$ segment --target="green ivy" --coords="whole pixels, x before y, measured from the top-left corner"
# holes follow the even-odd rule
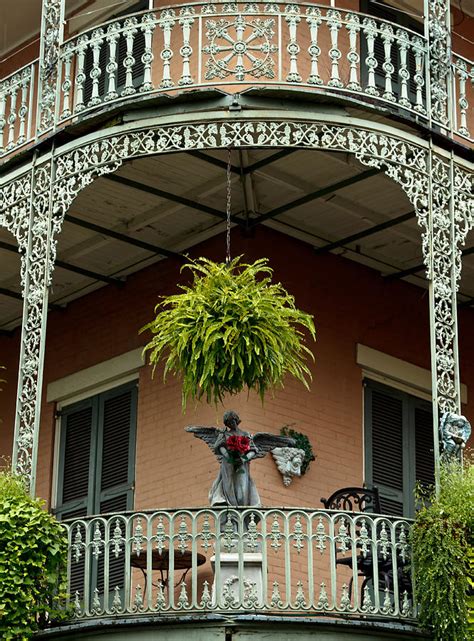
[[[442,467],[441,471],[439,496],[418,496],[424,503],[416,516],[412,537],[415,574],[416,597],[419,605],[419,621],[422,626],[432,631],[435,641],[464,641],[470,638],[468,628],[469,552],[472,548],[474,533],[474,465],[466,464],[464,470],[460,464],[452,463]]]
[[[221,401],[225,393],[236,394],[243,390],[245,386],[258,392],[262,399],[269,388],[281,385],[286,374],[292,375],[307,387],[311,376],[304,359],[313,354],[305,345],[302,329],[307,330],[314,340],[315,332],[312,316],[297,309],[293,299],[280,284],[271,284],[272,269],[267,265],[267,259],[261,259],[252,264],[240,263],[240,257],[227,264],[213,262],[203,257],[184,266],[192,271],[194,278],[192,286],[180,286],[182,293],[166,297],[155,307],[156,318],[139,331],[149,330],[155,335],[143,351],[149,351],[149,360],[154,369],[162,358],[166,358],[165,372],[181,373],[183,381],[183,409],[188,398],[197,399],[204,397],[209,403]]]
[[[4,471],[0,473],[0,638],[6,641],[20,641],[28,639],[47,622],[64,616],[60,608],[61,603],[65,595],[65,572],[67,543],[63,527],[55,518],[43,509],[43,502],[29,496],[21,477]]]
[[[305,474],[311,462],[315,460],[315,455],[308,437],[304,434],[293,429],[288,425],[286,425],[279,430],[281,435],[293,438],[295,442],[295,447],[304,450],[305,454],[304,460],[301,469],[301,475]]]

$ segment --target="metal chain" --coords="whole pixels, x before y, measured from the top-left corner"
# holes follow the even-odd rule
[[[226,177],[227,198],[226,199],[226,264],[231,263],[230,245],[231,221],[231,147],[228,150],[228,157]]]

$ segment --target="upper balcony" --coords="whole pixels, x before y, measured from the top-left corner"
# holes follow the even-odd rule
[[[114,16],[98,14],[91,23],[80,17],[93,11],[67,17],[57,53],[50,54],[45,46],[42,64],[39,56],[0,81],[0,158],[7,158],[42,138],[70,125],[128,103],[138,104],[157,96],[176,96],[213,88],[237,94],[250,88],[292,90],[327,96],[326,100],[344,100],[363,108],[371,108],[418,123],[464,143],[471,140],[474,127],[468,114],[474,101],[473,62],[453,53],[448,73],[447,120],[442,121],[432,105],[432,55],[421,17],[414,19],[400,11],[376,4],[342,1],[338,4],[251,2],[214,2],[178,4]],[[9,56],[9,68],[15,67],[15,56]],[[45,80],[51,90],[49,96],[44,89]],[[360,12],[360,6],[371,13]]]

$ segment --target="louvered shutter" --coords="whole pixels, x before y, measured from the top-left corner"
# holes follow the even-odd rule
[[[415,400],[414,414],[415,434],[415,471],[416,481],[426,488],[432,487],[435,481],[434,474],[434,453],[432,408],[429,403]]]
[[[380,495],[382,512],[387,514],[402,515],[404,510],[403,492],[404,488],[404,473],[403,428],[405,411],[402,395],[389,388],[375,385],[368,380],[365,384],[365,427],[366,449],[366,478],[369,483],[378,487]]]
[[[61,414],[60,468],[59,472],[57,516],[62,519],[75,518],[98,513],[123,512],[133,508],[133,498],[137,389],[136,383],[132,382],[65,408]],[[111,554],[109,561],[108,587],[110,592],[116,587],[123,588],[125,555],[123,550],[118,556]],[[74,595],[78,590],[80,600],[84,597],[85,558],[83,554],[78,561],[71,560],[69,591]],[[98,559],[90,558],[91,596],[96,586],[102,595],[105,589],[104,556],[100,555]],[[108,536],[114,535],[112,525]],[[80,532],[85,541],[85,529]],[[105,536],[102,524],[101,534]]]
[[[88,399],[70,406],[61,413],[61,442],[60,465],[58,484],[58,505],[55,511],[59,517],[64,518],[71,513],[75,515],[78,509],[83,516],[91,509],[90,492],[92,483],[91,470],[95,454],[94,449],[94,436],[93,432],[94,414],[93,399]]]
[[[137,389],[135,383],[103,393],[99,398],[99,417],[97,483],[97,512],[103,514],[111,512],[123,512],[133,508],[134,461]],[[119,555],[112,554],[109,561],[108,591],[113,591],[115,587],[124,588],[125,550],[123,549]],[[104,591],[106,580],[104,573],[104,560],[101,556],[97,563],[97,586],[100,593]]]
[[[93,398],[69,406],[61,414],[61,423],[60,466],[58,482],[58,506],[54,511],[57,517],[61,520],[86,516],[92,508],[93,502],[90,493],[93,481],[92,473],[95,457],[95,441],[94,426],[95,406]],[[77,559],[71,557],[69,566],[70,570],[68,591],[74,596],[78,591],[82,596],[83,592],[85,569],[85,559],[83,555]],[[81,535],[85,534],[81,527]]]
[[[145,36],[142,31],[138,31],[134,37],[132,54],[135,61],[132,70],[132,85],[136,88],[142,84],[144,76],[144,66],[141,59],[145,51]],[[118,51],[117,60],[118,65],[117,74],[117,90],[119,94],[124,90],[126,82],[126,68],[124,65],[124,61],[127,54],[127,43],[125,35],[121,34],[118,42],[117,53]]]

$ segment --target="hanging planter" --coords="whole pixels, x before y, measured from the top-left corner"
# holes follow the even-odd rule
[[[263,398],[268,390],[282,385],[285,375],[290,374],[309,388],[310,372],[305,362],[306,357],[314,358],[312,352],[305,346],[304,329],[315,339],[315,330],[312,316],[296,308],[293,297],[279,284],[271,283],[272,270],[265,257],[252,264],[240,263],[240,257],[226,263],[215,263],[203,257],[183,266],[192,271],[194,278],[192,286],[180,286],[182,293],[166,297],[155,307],[156,318],[139,331],[150,330],[154,336],[144,349],[154,370],[160,361],[165,360],[164,377],[169,372],[182,375],[182,402],[184,410],[188,398],[201,399],[216,403],[222,400],[225,394],[237,394],[246,387],[255,391]]]

